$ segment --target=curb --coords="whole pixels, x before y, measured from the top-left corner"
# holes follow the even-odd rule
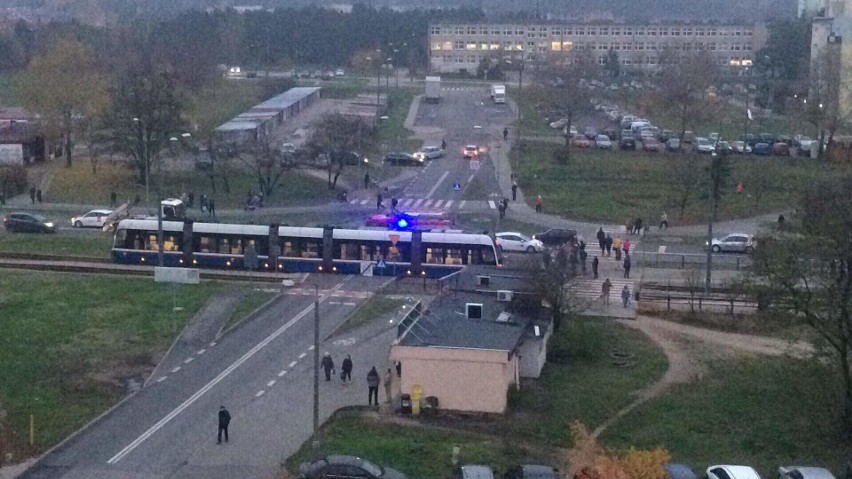
[[[245,316],[236,323],[227,328],[223,325],[220,329],[215,338],[218,340],[220,338],[225,334],[227,334],[235,330],[240,326],[255,319],[259,316],[267,311],[278,301],[283,298],[284,294],[279,292],[269,300]]]

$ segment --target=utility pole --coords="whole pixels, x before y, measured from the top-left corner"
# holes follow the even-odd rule
[[[319,302],[318,285],[315,284],[314,323],[314,373],[313,396],[313,431],[312,446],[317,449],[319,445],[319,438],[318,434],[319,426],[319,336],[319,328],[320,324],[319,313]]]

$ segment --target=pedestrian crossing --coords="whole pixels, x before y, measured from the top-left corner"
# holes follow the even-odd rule
[[[597,279],[578,279],[573,281],[569,287],[571,296],[583,302],[602,300],[602,285],[606,278],[600,277]],[[621,292],[626,284],[633,298],[634,293],[634,281],[631,279],[627,279],[619,277],[609,277],[612,287],[610,293],[610,302],[621,302]],[[617,273],[623,276],[623,272],[619,270]]]
[[[497,209],[497,205],[493,200],[485,201],[472,201],[452,199],[403,198],[400,198],[397,207],[398,210],[408,210],[421,212],[436,211],[465,210],[464,209],[476,210],[487,209]],[[376,199],[351,199],[350,204],[358,206],[376,206]],[[385,198],[383,202],[388,207],[390,203],[390,198]]]

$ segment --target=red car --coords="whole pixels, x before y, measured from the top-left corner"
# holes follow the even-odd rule
[[[588,139],[585,135],[575,135],[572,141],[573,145],[580,148],[589,148],[593,145],[592,141]]]
[[[660,152],[660,144],[658,140],[652,137],[647,137],[642,139],[642,145],[643,151],[650,152]]]
[[[775,156],[790,156],[790,147],[787,143],[783,142],[775,142],[772,146],[772,154]]]

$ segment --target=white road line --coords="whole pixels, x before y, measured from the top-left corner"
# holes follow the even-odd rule
[[[196,358],[192,357],[189,357],[183,361],[185,362],[183,363],[187,364],[191,362]]]
[[[496,209],[496,204],[494,200],[488,200],[489,207],[492,209]]]
[[[292,361],[288,366],[289,368],[293,368],[294,366],[298,364],[298,361]]]
[[[155,381],[158,382],[162,382],[167,379],[167,376],[163,376],[159,378]]]
[[[474,179],[475,175],[476,174],[471,174],[467,181],[467,183],[469,183]]]
[[[214,341],[208,344],[210,345],[208,346],[212,347],[216,346],[218,342]]]
[[[348,302],[346,303],[342,303],[346,306],[355,306],[356,304],[357,303]]]
[[[308,349],[309,351],[313,351],[314,349],[314,345],[311,345]]]
[[[171,370],[171,373],[175,373],[179,371],[182,368],[179,366],[176,367]]]
[[[450,208],[453,203],[454,200],[447,200],[447,202],[444,206],[446,207],[444,208]]]
[[[401,201],[401,206],[409,206],[415,200],[410,198],[408,199],[407,199],[402,202]]]
[[[195,393],[128,445],[107,461],[108,464],[115,464],[132,451],[201,397],[235,370],[258,352],[304,317],[313,309],[313,305],[310,305],[293,318],[252,348],[241,357]],[[321,302],[326,297],[320,297]],[[214,341],[211,345],[215,345]]]
[[[349,202],[352,204],[357,204],[358,200],[356,199],[354,199]]]
[[[338,305],[342,303],[335,301],[331,301],[327,303],[330,305]]]
[[[260,396],[264,395],[265,391],[263,390],[261,390],[257,392],[255,396],[258,397],[262,397]]]
[[[369,200],[365,199],[360,201],[360,205],[365,205],[367,204]]]
[[[200,355],[201,355],[205,353],[206,351],[206,349],[202,349],[200,350],[195,354]]]
[[[463,209],[466,203],[466,200],[462,200],[460,204],[459,209]]]
[[[419,207],[420,205],[423,201],[423,199],[417,199],[413,205],[415,207]]]
[[[422,207],[426,208],[430,207],[433,200],[428,199],[426,200],[425,200],[422,206]]]
[[[305,352],[301,353],[298,357],[299,359],[303,359],[303,358],[308,355],[306,354],[308,353]]]
[[[667,248],[667,246],[665,245],[660,245],[658,249],[658,253],[665,253]]]
[[[429,199],[440,186],[449,174],[449,170],[446,170],[440,178],[427,194],[425,199]]]
[[[283,370],[278,373],[278,377],[282,377],[287,374],[288,371],[287,370]]]
[[[267,383],[267,387],[273,387],[276,382],[276,380],[271,380]]]
[[[443,202],[443,200],[437,200],[435,204],[433,206],[436,208],[440,208]]]

